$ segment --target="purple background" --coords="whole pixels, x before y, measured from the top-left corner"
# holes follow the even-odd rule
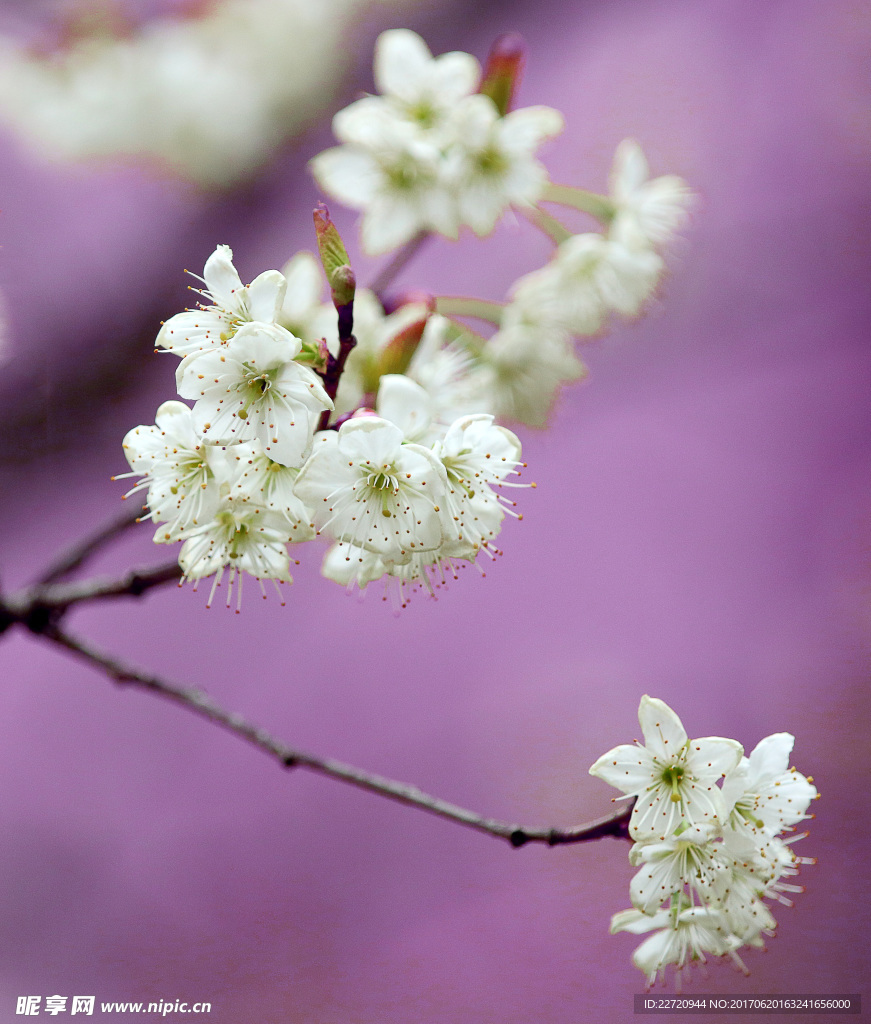
[[[869,992],[867,829],[871,512],[868,191],[871,125],[866,89],[871,8],[849,0],[655,0],[486,8],[478,19],[415,16],[436,52],[462,47],[483,56],[493,33],[515,27],[527,36],[531,54],[520,102],[559,105],[569,128],[547,155],[554,179],[601,189],[616,142],[637,136],[657,173],[681,172],[702,198],[653,314],[589,348],[590,380],[563,395],[547,432],[521,434],[536,491],[521,494],[525,521],[504,528],[504,554],[482,580],[469,570],[435,602],[417,598],[398,618],[373,593],[359,602],[319,576],[320,546],[305,547],[286,608],[249,593],[240,617],[185,588],[77,612],[70,627],[150,669],[198,686],[292,744],[394,776],[481,812],[530,824],[568,825],[608,811],[612,791],[586,773],[600,752],[637,736],[636,707],[643,692],[668,700],[693,735],[732,735],[751,749],[762,736],[785,729],[797,735],[794,762],[823,792],[800,853],[818,858],[793,909],[774,908],[781,929],[766,954],[747,952],[748,980],[721,964],[691,978],[690,991],[736,993]],[[211,1000],[211,1022],[628,1022],[643,979],[629,961],[636,937],[607,935],[610,914],[629,906],[627,847],[612,840],[571,848],[513,850],[496,840],[301,772],[287,776],[256,751],[153,696],[116,689],[98,674],[18,632],[0,647],[4,714],[0,718],[0,1020],[13,1020],[16,995],[95,994],[98,1000]],[[311,245],[309,210],[318,197],[302,168],[330,138],[325,130],[284,155],[259,183],[229,203],[133,167],[65,168],[33,163],[12,139],[3,143],[2,277],[13,328],[3,378],[2,582],[9,588],[119,506],[122,434],[171,396],[174,361],[149,355],[157,320],[184,304],[182,266],[198,269],[217,241],[232,244],[244,279]],[[547,258],[547,244],[524,225],[505,224],[487,244],[433,242],[399,283],[500,299],[513,278]],[[164,560],[143,526],[96,565],[106,571]]]

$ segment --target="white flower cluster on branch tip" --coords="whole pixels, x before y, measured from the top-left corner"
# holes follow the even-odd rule
[[[403,244],[421,232],[435,232],[454,239],[463,225],[480,235],[489,234],[508,207],[533,213],[541,200],[583,208],[611,224],[606,245],[595,262],[617,264],[617,274],[629,263],[638,279],[631,290],[636,295],[662,272],[654,256],[684,222],[692,196],[684,181],[674,175],[647,181],[647,164],[639,146],[629,139],[620,146],[612,173],[610,198],[597,196],[567,187],[552,188],[546,168],[535,156],[542,143],[564,130],[562,113],[544,105],[504,111],[487,92],[495,73],[493,59],[483,73],[474,56],[456,51],[434,58],[423,40],[411,30],[392,30],[381,34],[376,45],[374,76],[381,95],[364,97],[335,115],[332,128],[341,145],[317,155],[311,163],[313,175],[329,196],[362,213],[361,237],[364,250],[375,256]],[[636,312],[640,299],[626,300],[623,287],[610,292],[606,282],[604,299],[623,312]],[[576,241],[563,256],[567,268],[591,262],[573,251],[582,245]],[[520,76],[520,54],[512,74]]]
[[[598,758],[589,771],[635,800],[628,829],[635,842],[629,860],[638,870],[629,888],[633,909],[614,914],[610,930],[650,935],[633,953],[633,962],[646,975],[649,986],[672,964],[680,971],[694,961],[705,962],[706,956],[727,956],[746,972],[737,951],[743,946],[763,947],[765,936],[772,936],[776,923],[765,900],[770,897],[791,906],[787,894],[803,890],[786,880],[798,873],[798,866],[816,861],[796,856],[790,845],[807,833],[792,834],[795,825],[808,817],[808,806],[818,795],[812,781],[788,766],[795,737],[783,732],[763,738],[748,758],[737,741],[716,737],[690,740],[678,716],[661,700],[644,696],[638,712],[645,745],[620,745]]]
[[[312,162],[312,172],[326,192],[347,206],[364,211],[361,231],[363,248],[371,254],[381,254],[411,239],[419,231],[433,231],[455,239],[462,224],[470,227],[479,235],[489,234],[508,205],[533,205],[542,195],[548,173],[534,156],[539,144],[563,130],[563,115],[548,107],[530,107],[501,115],[492,99],[477,92],[482,73],[477,60],[467,53],[453,52],[434,58],[421,38],[407,29],[383,32],[376,45],[374,68],[376,84],[383,95],[365,97],[336,114],[332,128],[343,145],[319,154]]]
[[[365,97],[335,115],[333,129],[342,144],[318,155],[310,162],[313,175],[328,195],[362,212],[361,241],[365,251],[375,255],[431,232],[455,239],[464,225],[481,235],[489,233],[506,210],[516,208],[550,236],[557,246],[550,262],[515,282],[505,304],[461,304],[444,297],[435,307],[449,316],[473,316],[493,323],[498,329],[485,348],[466,330],[462,346],[475,356],[474,384],[488,390],[495,415],[541,427],[560,385],[582,377],[585,369],[573,351],[572,339],[600,335],[615,317],[630,318],[641,313],[666,272],[664,253],[674,234],[685,225],[694,197],[686,183],[674,174],[651,179],[646,159],[638,143],[627,138],[617,148],[607,196],[553,183],[536,155],[540,144],[563,129],[562,114],[545,106],[502,110],[489,93],[498,74],[511,78],[510,95],[520,73],[521,57],[490,59],[482,72],[473,56],[455,51],[434,58],[422,39],[408,29],[383,32],[376,45],[375,80],[383,95]],[[541,207],[542,202],[582,210],[600,222],[602,230],[574,234]]]
[[[71,40],[60,51],[46,55],[26,52],[10,40],[0,40],[0,117],[51,156],[69,159],[117,157],[148,157],[205,186],[229,186],[255,172],[285,141],[302,131],[323,111],[340,83],[348,49],[342,45],[344,34],[367,0],[323,0],[315,6],[305,0],[220,0],[198,15],[153,18],[139,29],[122,34],[114,23]]]
[[[336,397],[354,414],[327,430],[322,416],[336,408],[313,364],[336,356],[338,338],[320,340],[305,327],[337,312],[314,301],[314,258],[300,253],[287,267],[293,289],[282,273],[270,270],[243,287],[226,246],[219,246],[205,265],[202,307],[177,314],[162,326],[156,345],[181,357],[176,376],[179,396],[194,404],[171,400],[159,408],[154,425],[134,427],[123,440],[132,475],[142,478],[130,493],[147,491],[148,517],[158,524],[155,543],[184,541],[179,558],[186,579],[197,580],[230,569],[230,590],[239,572],[291,583],[289,545],[322,534],[335,542],[324,563],[325,576],[362,587],[383,576],[393,579],[402,601],[409,585],[432,588],[461,561],[474,562],[480,552],[495,555],[494,541],[506,512],[517,515],[501,491],[519,471],[520,441],[485,411],[460,413],[445,390],[426,389],[411,376],[378,373],[378,326],[391,319],[370,309],[374,328],[357,366],[346,377],[352,398],[344,397],[341,382]],[[438,361],[454,357],[438,344],[439,318],[433,318],[428,345],[423,347],[416,363],[423,380],[439,373]],[[366,405],[375,396],[364,393],[367,359],[375,361],[376,408]],[[401,323],[418,325],[417,340],[429,326],[417,308],[402,313]],[[290,322],[304,339],[282,325]]]
[[[321,260],[333,293],[331,303],[322,303],[323,274],[314,256],[303,252],[243,287],[227,246],[218,246],[204,267],[202,304],[171,317],[160,330],[156,346],[181,358],[175,381],[180,399],[161,406],[154,425],[137,427],[124,438],[127,457],[146,499],[157,543],[183,542],[179,565],[191,581],[230,570],[230,590],[239,572],[290,582],[290,544],[321,534],[334,542],[323,563],[323,574],[352,588],[384,577],[401,602],[415,585],[431,590],[481,553],[493,557],[504,516],[517,514],[505,493],[521,470],[521,442],[497,420],[543,426],[560,387],[585,375],[573,340],[602,331],[613,315],[636,316],[664,273],[663,248],[685,220],[691,193],[679,177],[650,179],[640,146],[628,139],[618,148],[608,197],[552,183],[534,154],[542,140],[562,129],[562,116],[549,108],[509,109],[522,62],[518,46],[495,47],[483,72],[470,54],[451,53],[435,58],[413,31],[383,32],[376,45],[375,76],[384,96],[361,99],[335,117],[344,144],[313,159],[312,170],[325,187],[363,211],[362,242],[371,251],[381,251],[435,230],[454,237],[463,223],[485,234],[509,205],[521,208],[559,244],[551,262],[516,282],[504,303],[448,296],[401,303],[388,314],[381,296],[355,285],[346,251],[325,209],[315,214]],[[599,219],[605,232],[573,235],[536,204],[538,200],[582,208]],[[470,329],[467,317],[490,324],[490,338]]]

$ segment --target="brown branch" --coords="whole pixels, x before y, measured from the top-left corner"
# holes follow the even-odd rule
[[[120,514],[93,533],[87,536],[64,552],[43,573],[38,580],[38,584],[49,584],[54,583],[68,575],[78,568],[107,544],[137,522],[142,513],[141,507],[137,503],[134,507],[128,507]]]
[[[572,828],[527,827],[486,817],[425,793],[415,786],[390,779],[329,758],[322,758],[285,745],[239,715],[225,710],[198,688],[181,686],[139,669],[56,627],[49,626],[42,633],[45,638],[99,669],[117,682],[142,688],[180,705],[232,733],[268,754],[286,768],[303,768],[424,811],[509,842],[514,848],[535,842],[551,846],[589,841],[609,836],[627,838],[631,804],[608,816]]]
[[[353,334],[353,299],[348,303],[337,307],[339,346],[339,353],[337,357],[328,354],[326,370],[323,375],[324,388],[331,401],[335,399],[338,391],[339,384],[348,357],[358,343]],[[318,423],[318,432],[328,428],[331,413],[330,409],[325,409],[322,413]]]
[[[423,792],[418,787],[371,773],[331,758],[323,758],[285,745],[239,715],[226,711],[198,688],[180,686],[138,668],[61,629],[61,619],[75,604],[125,596],[137,597],[158,586],[177,580],[183,575],[177,562],[131,571],[119,578],[97,577],[84,581],[59,582],[136,521],[138,508],[117,517],[61,554],[40,578],[40,583],[0,599],[0,635],[13,624],[22,626],[96,667],[118,682],[144,689],[170,700],[254,745],[287,768],[301,767],[507,841],[515,848],[535,842],[551,846],[590,841],[608,836],[627,838],[631,806],[590,822],[570,828],[528,827],[487,817]],[[349,316],[345,339],[353,344]]]
[[[145,569],[130,571],[120,578],[98,577],[86,580],[35,586],[13,594],[0,598],[0,634],[13,625],[19,624],[36,634],[45,634],[49,628],[55,628],[70,608],[81,603],[120,597],[139,597],[148,591],[169,582],[177,582],[183,573],[176,561]]]
[[[425,242],[431,237],[431,233],[427,231],[421,231],[401,247],[392,258],[378,273],[369,286],[370,290],[382,299],[384,291],[389,288],[395,278],[405,267],[418,252]]]

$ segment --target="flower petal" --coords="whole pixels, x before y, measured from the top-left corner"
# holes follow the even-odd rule
[[[674,711],[661,700],[644,695],[640,703],[638,716],[646,746],[654,756],[669,762],[678,755],[688,738],[680,719]]]
[[[382,176],[373,157],[368,153],[350,146],[340,146],[328,149],[319,154],[310,162],[309,167],[315,179],[325,192],[354,209],[365,209],[376,194]]]
[[[614,748],[599,758],[589,769],[589,774],[593,775],[628,795],[640,794],[654,783],[654,774],[657,770],[649,752],[643,747],[627,744]]]
[[[422,38],[415,32],[405,29],[383,31],[376,41],[373,70],[376,86],[382,94],[392,95],[407,102],[413,102],[419,93],[420,86],[427,76],[428,69],[433,60],[431,52]]]
[[[543,140],[554,137],[562,132],[565,125],[564,118],[558,110],[545,106],[531,106],[509,112],[503,119],[501,137],[502,144],[513,152],[529,153],[534,152]]]
[[[670,788],[659,785],[638,796],[630,821],[629,829],[632,837],[639,841],[645,841],[653,838],[664,839],[671,835],[685,819],[681,802],[674,802]]]
[[[755,747],[749,758],[749,788],[754,789],[762,782],[772,780],[786,772],[789,766],[789,758],[793,748],[795,739],[790,733],[777,733],[764,738]]]
[[[735,740],[717,737],[707,737],[690,741],[686,758],[687,767],[696,779],[715,781],[738,766],[743,755],[743,746]]]
[[[615,199],[622,201],[648,180],[649,172],[648,163],[641,147],[635,139],[627,138],[619,144],[616,151],[610,176],[610,190]]]
[[[286,280],[283,274],[276,270],[270,270],[260,274],[247,288],[247,300],[248,312],[251,320],[258,321],[273,322],[283,302],[286,288]]]
[[[444,54],[435,59],[431,70],[433,90],[443,105],[449,106],[470,95],[477,89],[481,75],[480,63],[471,55],[460,51],[454,51]]]
[[[361,241],[364,251],[371,256],[381,255],[407,242],[426,225],[419,212],[411,202],[384,198],[372,204],[364,214],[361,227]]]
[[[206,263],[203,274],[207,287],[217,305],[226,310],[238,313],[242,312],[241,303],[244,292],[242,283],[232,261],[233,253],[229,246],[219,244]]]

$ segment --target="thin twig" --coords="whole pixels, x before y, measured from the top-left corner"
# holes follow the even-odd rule
[[[381,298],[385,290],[389,288],[395,278],[413,258],[427,240],[431,237],[431,232],[423,231],[417,234],[398,250],[392,258],[378,273],[369,286],[370,290]]]
[[[337,313],[339,344],[339,353],[337,357],[328,354],[326,370],[323,375],[324,388],[331,401],[335,399],[337,394],[339,383],[348,357],[357,344],[353,333],[354,321],[353,298],[350,302],[336,307]],[[327,430],[331,413],[330,409],[325,409],[321,414],[318,424],[318,431]]]
[[[78,568],[107,544],[137,522],[142,513],[141,506],[135,503],[135,507],[126,507],[122,513],[94,532],[73,545],[59,556],[44,572],[38,580],[38,584],[49,584],[54,583],[68,575]]]
[[[240,737],[271,756],[283,766],[289,768],[300,767],[416,808],[507,841],[515,848],[535,842],[551,846],[589,841],[609,836],[624,838],[628,836],[628,821],[632,806],[625,806],[611,815],[568,829],[528,827],[481,816],[476,813],[425,793],[415,786],[400,782],[354,767],[333,759],[323,758],[289,747],[237,714],[226,711],[199,689],[176,685],[158,676],[143,672],[136,667],[98,649],[83,640],[57,628],[47,628],[43,634],[47,639],[101,670],[118,682],[146,689],[178,704]]]
[[[181,579],[182,571],[176,561],[144,569],[131,570],[119,578],[97,577],[86,580],[35,586],[7,596],[0,597],[0,633],[18,623],[36,634],[44,634],[49,627],[55,628],[66,613],[74,606],[81,603],[120,597],[139,597],[153,588]]]

